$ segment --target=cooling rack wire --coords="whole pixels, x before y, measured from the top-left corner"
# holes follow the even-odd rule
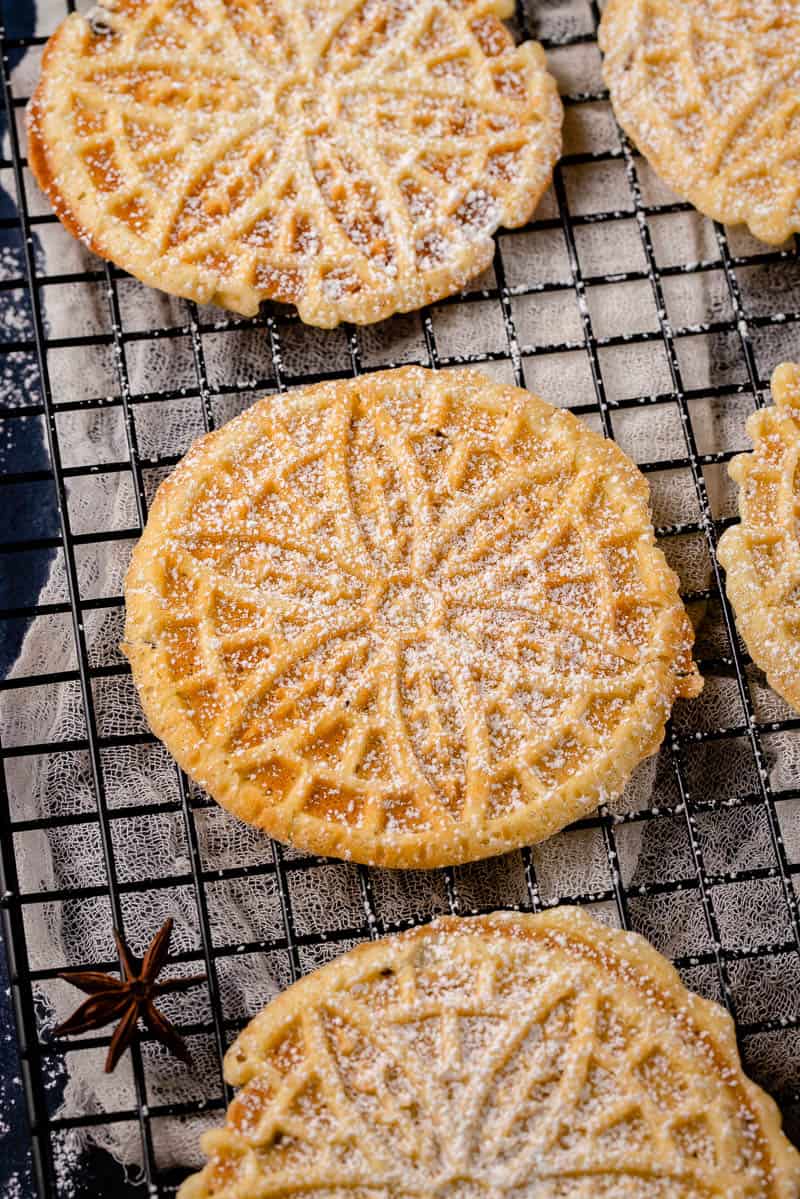
[[[746,1069],[780,1101],[789,1135],[800,1132],[800,927],[796,894],[800,868],[800,721],[772,695],[737,638],[715,558],[716,541],[735,516],[735,496],[724,469],[732,454],[747,447],[743,421],[767,401],[771,367],[800,353],[800,262],[796,243],[774,251],[698,216],[659,183],[616,126],[600,76],[596,5],[584,0],[532,4],[518,10],[519,33],[542,39],[566,103],[565,150],[551,189],[528,227],[498,235],[493,267],[469,293],[370,329],[311,330],[277,306],[248,321],[180,302],[154,303],[152,321],[142,320],[141,286],[71,243],[39,194],[26,164],[23,111],[48,29],[24,30],[7,0],[2,38],[2,85],[7,127],[0,167],[0,426],[8,470],[3,479],[0,620],[6,667],[27,632],[44,619],[66,622],[75,640],[74,669],[25,675],[11,668],[0,687],[21,704],[49,690],[72,688],[86,734],[69,742],[5,739],[0,747],[0,845],[3,928],[19,1053],[20,1101],[32,1131],[32,1186],[41,1197],[84,1194],[64,1172],[59,1145],[72,1128],[130,1122],[141,1136],[142,1180],[121,1187],[129,1195],[172,1196],[178,1176],[158,1161],[157,1123],[224,1107],[230,1096],[219,1075],[221,1055],[248,1015],[226,1006],[224,979],[233,959],[260,958],[288,982],[339,950],[446,911],[465,913],[512,905],[533,911],[559,901],[582,904],[607,921],[642,932],[675,962],[689,986],[724,1003],[735,1017]],[[201,434],[262,395],[324,378],[345,377],[412,360],[441,370],[468,361],[564,406],[621,444],[648,476],[661,546],[681,576],[684,599],[699,620],[697,655],[707,684],[701,700],[679,704],[646,788],[633,786],[612,812],[604,809],[541,846],[508,857],[501,887],[480,865],[402,877],[299,855],[262,842],[255,860],[219,866],[197,832],[214,806],[177,774],[160,804],[111,801],[108,772],[115,748],[153,745],[148,731],[120,732],[103,717],[109,687],[134,702],[126,663],[99,659],[91,638],[92,615],[122,611],[120,590],[96,595],[86,583],[88,557],[127,553],[138,535],[154,488],[189,444],[164,445],[152,434],[156,425]],[[199,939],[177,959],[208,975],[204,1016],[182,1030],[192,1044],[203,1042],[215,1063],[194,1103],[159,1103],[150,1092],[146,1038],[132,1052],[132,1103],[124,1109],[66,1118],[58,1113],[59,1082],[75,1053],[104,1052],[106,1034],[65,1045],[51,1041],[38,987],[66,965],[32,954],[29,931],[38,908],[102,900],[108,922],[129,927],[138,900],[177,887],[194,907]],[[91,808],[60,816],[61,825],[84,824],[103,861],[97,886],[42,892],[28,887],[20,851],[31,837],[58,836],[60,821],[21,819],[16,767],[26,758],[67,753],[85,754],[94,800]],[[183,840],[179,872],[132,878],[118,869],[119,838],[177,812]],[[231,944],[215,916],[215,887],[267,888],[274,897],[276,925],[261,941]],[[79,421],[114,422],[122,455],[112,460],[64,456],[66,426]],[[129,489],[131,521],[123,527],[104,525],[103,484],[116,474]],[[63,594],[43,603],[39,588],[55,560],[63,576]],[[47,305],[60,292],[68,317],[53,328]],[[95,511],[91,528],[75,517],[78,496]],[[110,1162],[82,1162],[83,1186]],[[314,892],[338,897],[322,913]],[[105,313],[88,329],[81,313]],[[83,968],[115,969],[111,958]]]

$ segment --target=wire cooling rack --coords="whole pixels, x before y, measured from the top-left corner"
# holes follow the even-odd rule
[[[44,431],[46,462],[5,476],[2,506],[22,522],[0,547],[7,574],[0,623],[11,639],[44,615],[71,620],[78,660],[74,670],[6,678],[5,691],[75,684],[83,710],[86,737],[76,743],[3,744],[0,819],[4,925],[36,1184],[42,1197],[76,1193],[56,1166],[59,1138],[71,1128],[127,1121],[139,1129],[144,1176],[127,1194],[172,1195],[177,1181],[158,1159],[153,1123],[225,1106],[230,1093],[216,1081],[193,1104],[158,1104],[149,1093],[141,1046],[132,1053],[133,1102],[123,1110],[63,1118],[51,1094],[53,1070],[79,1049],[42,1036],[35,989],[64,965],[32,961],[25,927],[33,905],[107,895],[112,920],[124,928],[127,901],[136,894],[180,885],[193,897],[200,929],[199,947],[178,957],[206,973],[210,1016],[181,1031],[205,1035],[218,1059],[246,1017],[225,1011],[219,979],[231,954],[280,955],[290,980],[338,948],[448,910],[463,913],[506,905],[534,909],[556,902],[582,903],[604,919],[641,932],[674,960],[689,986],[724,1003],[734,1015],[746,1068],[779,1099],[790,1134],[800,1118],[800,937],[796,891],[800,868],[800,722],[773,696],[739,643],[714,553],[719,536],[736,514],[724,464],[747,444],[743,421],[767,396],[772,366],[800,352],[800,262],[795,244],[774,251],[701,218],[662,187],[616,126],[600,76],[596,6],[585,0],[550,1],[518,9],[519,33],[542,39],[565,98],[565,152],[550,190],[530,226],[498,235],[494,266],[470,293],[368,330],[345,329],[322,335],[302,327],[288,310],[267,307],[251,322],[180,305],[181,320],[144,327],[126,322],[126,276],[87,254],[56,274],[40,246],[58,227],[27,171],[22,114],[32,73],[16,67],[38,54],[46,34],[3,36],[2,87],[8,123],[1,177],[18,208],[0,219],[5,244],[18,247],[4,262],[3,311],[21,298],[28,314],[22,323],[0,322],[0,380],[21,363],[25,386],[3,398],[0,414],[8,445],[25,422]],[[97,666],[86,639],[89,614],[122,607],[121,595],[87,596],[82,588],[81,555],[111,542],[130,542],[139,534],[154,481],[176,462],[184,448],[143,446],[148,406],[192,400],[206,430],[254,396],[327,377],[343,377],[410,360],[442,369],[468,360],[561,404],[621,443],[649,477],[660,542],[682,579],[684,599],[698,620],[697,656],[707,683],[702,699],[678,707],[647,786],[539,847],[508,857],[507,887],[488,893],[475,866],[387,884],[384,873],[306,858],[274,846],[269,863],[214,870],[200,851],[196,820],[210,805],[181,779],[158,811],[183,813],[188,868],[179,875],[126,879],[115,861],[115,822],[153,820],[151,805],[109,806],[104,773],[108,747],[152,742],[147,733],[117,734],[98,719],[98,681],[127,675],[123,661]],[[53,823],[19,819],[11,777],[15,759],[70,750],[88,754],[95,803],[92,810],[64,818],[91,824],[100,842],[105,873],[96,887],[56,894],[27,891],[14,853],[21,837]],[[276,934],[250,945],[226,945],[209,914],[212,885],[270,879],[279,915]],[[135,522],[125,528],[73,528],[71,489],[116,471],[131,477]],[[64,462],[60,423],[71,413],[121,416],[125,454],[117,461]],[[107,294],[108,326],[101,333],[47,326],[43,289],[73,286],[77,322],[86,286]],[[44,604],[20,583],[36,561],[62,557],[66,597]],[[348,895],[327,915],[310,922],[304,907],[322,871],[347,871]],[[186,369],[179,381],[148,378],[147,353],[162,338],[182,339]],[[73,393],[71,381],[100,352],[113,364],[108,395]],[[38,487],[55,496],[53,535],[32,535],[23,518]],[[255,348],[243,378],[225,376],[226,354],[244,339]],[[311,345],[324,369],[310,373],[302,347]],[[402,904],[386,904],[387,885],[403,892]],[[79,1044],[105,1046],[100,1034]]]

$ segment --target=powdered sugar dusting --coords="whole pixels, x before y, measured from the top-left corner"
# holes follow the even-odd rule
[[[771,686],[800,711],[800,552],[798,541],[798,457],[800,453],[800,365],[785,363],[776,368],[771,381],[775,406],[757,411],[749,418],[747,427],[754,444],[754,453],[738,455],[730,464],[730,474],[739,485],[741,524],[728,531],[720,540],[718,555],[728,574],[728,590],[736,609],[737,619],[754,660],[765,670]]]
[[[71,16],[49,47],[43,78],[29,115],[34,144],[32,163],[60,218],[91,245],[146,282],[205,303],[213,301],[250,316],[265,297],[293,303],[307,322],[330,327],[345,319],[365,324],[458,290],[492,260],[491,235],[500,224],[517,225],[530,218],[560,150],[561,106],[538,45],[516,46],[498,17],[509,13],[505,0],[444,3],[440,0],[405,0],[261,5],[180,0],[165,3],[110,0],[85,17]]]
[[[729,1025],[719,1026],[724,1017],[690,998],[657,955],[631,934],[609,933],[573,910],[563,909],[554,917],[497,916],[479,920],[448,920],[346,957],[295,988],[253,1022],[227,1056],[228,1075],[244,1087],[229,1108],[226,1127],[204,1138],[208,1167],[183,1185],[180,1199],[206,1199],[250,1193],[290,1193],[299,1178],[313,1193],[340,1194],[363,1187],[376,1196],[538,1196],[569,1199],[696,1199],[713,1194],[739,1199],[788,1194],[798,1178],[800,1159],[768,1124],[767,1110],[744,1086]]]
[[[605,54],[604,72],[618,119],[669,186],[692,201],[703,212],[727,224],[746,222],[756,237],[777,245],[800,229],[800,175],[797,168],[798,109],[800,105],[800,11],[793,0],[611,0],[601,25],[600,42]]]
[[[483,857],[549,834],[620,788],[635,765],[658,745],[672,700],[699,689],[690,656],[692,635],[673,577],[653,539],[644,480],[617,448],[523,391],[497,386],[473,372],[434,373],[412,368],[267,399],[191,451],[157,501],[128,579],[127,651],[153,727],[202,784],[244,816],[299,845],[386,864],[426,865]],[[239,797],[248,788],[257,799],[250,808]]]

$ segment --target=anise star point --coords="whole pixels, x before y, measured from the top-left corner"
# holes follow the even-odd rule
[[[170,916],[155,935],[142,959],[138,959],[131,951],[118,930],[113,930],[122,970],[120,979],[99,971],[72,971],[59,973],[58,977],[77,987],[89,996],[68,1019],[56,1026],[53,1031],[55,1036],[74,1035],[100,1028],[119,1020],[111,1040],[105,1064],[105,1073],[111,1073],[132,1041],[140,1018],[154,1037],[168,1048],[177,1058],[189,1064],[191,1060],[188,1048],[172,1024],[155,1005],[154,1000],[161,995],[185,990],[205,980],[205,974],[169,979],[158,982],[158,976],[167,963],[170,939],[174,921]]]

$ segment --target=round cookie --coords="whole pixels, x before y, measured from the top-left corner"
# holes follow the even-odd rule
[[[742,1073],[732,1021],[722,1008],[686,991],[673,967],[638,935],[609,930],[575,908],[560,908],[538,915],[503,913],[467,919],[452,917],[384,941],[362,945],[293,985],[251,1022],[226,1055],[226,1080],[242,1089],[229,1106],[225,1126],[202,1137],[207,1166],[182,1185],[178,1199],[240,1199],[258,1196],[307,1195],[317,1197],[492,1199],[514,1196],[550,1199],[796,1199],[800,1192],[800,1157],[781,1132],[777,1106]]]
[[[414,366],[268,397],[194,446],[158,492],[127,575],[125,648],[149,723],[185,770],[226,807],[244,819],[308,851],[393,867],[431,867],[482,858],[543,839],[618,793],[639,761],[657,749],[674,699],[698,693],[702,683],[691,659],[693,632],[678,593],[677,580],[654,541],[645,478],[616,445],[524,390],[492,383],[475,370],[432,372]]]
[[[599,38],[604,55],[604,75],[618,121],[658,174],[675,192],[691,201],[702,213],[727,224],[746,223],[756,238],[778,245],[800,229],[800,5],[774,0],[609,0],[601,22]]]
[[[561,147],[562,106],[538,43],[516,45],[500,19],[512,15],[513,0],[354,0],[282,0],[266,5],[230,0],[108,0],[90,16],[70,15],[49,41],[28,115],[30,165],[63,224],[95,250],[144,282],[172,293],[252,316],[265,298],[293,303],[304,321],[316,326],[373,322],[453,293],[492,263],[494,230],[526,223],[548,184]]]
[[[735,611],[737,624],[753,660],[765,671],[770,686],[800,713],[800,545],[797,525],[800,506],[800,366],[786,362],[775,369],[771,383],[774,406],[755,411],[747,420],[747,430],[753,442],[753,452],[736,456],[729,465],[729,473],[739,486],[740,523],[726,530],[718,544],[718,559],[726,571],[726,590]]]

